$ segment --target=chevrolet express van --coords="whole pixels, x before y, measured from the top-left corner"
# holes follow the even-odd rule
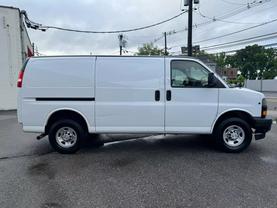
[[[33,57],[28,60],[19,74],[18,85],[18,119],[26,132],[35,132],[40,133],[39,139],[48,135],[50,143],[55,150],[61,153],[74,153],[79,149],[82,139],[91,134],[112,133],[183,134],[212,134],[220,148],[228,152],[240,152],[249,146],[253,136],[257,139],[262,139],[271,128],[272,120],[266,118],[267,112],[267,104],[263,94],[252,90],[240,88],[230,88],[222,79],[199,60],[192,58],[170,57],[141,57],[135,56],[129,57],[95,56],[59,56],[55,57]]]

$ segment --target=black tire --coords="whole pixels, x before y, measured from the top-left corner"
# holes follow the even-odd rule
[[[217,146],[222,150],[226,152],[232,153],[236,153],[240,152],[244,150],[250,145],[252,138],[252,131],[250,125],[245,121],[239,118],[234,118],[229,118],[221,122],[217,127],[214,132],[216,140]],[[224,141],[224,132],[228,127],[235,126],[233,125],[240,127],[244,132],[244,139],[242,143],[237,146],[231,146],[227,144],[228,143]]]
[[[73,120],[69,119],[61,119],[63,120],[59,120],[53,123],[50,128],[48,138],[49,136],[49,141],[52,147],[58,152],[64,154],[70,154],[74,153],[78,151],[80,147],[82,139],[86,137],[86,133],[83,127],[77,122]],[[74,130],[76,134],[76,142],[71,146],[66,148],[60,145],[56,139],[56,135],[58,131],[62,128],[68,128],[68,127]]]

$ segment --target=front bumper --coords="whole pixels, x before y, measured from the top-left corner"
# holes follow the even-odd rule
[[[254,122],[253,127],[255,130],[254,135],[256,140],[262,139],[266,137],[265,136],[266,132],[270,131],[272,123],[272,119],[260,118],[254,118]]]

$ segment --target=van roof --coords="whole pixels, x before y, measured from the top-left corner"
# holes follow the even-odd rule
[[[31,58],[57,58],[62,57],[60,58],[67,57],[113,57],[128,58],[132,57],[147,58],[187,58],[196,60],[200,60],[196,57],[184,56],[185,55],[175,56],[157,56],[159,55],[147,56],[142,55],[136,56],[128,56],[112,55],[55,55],[53,56],[34,56]]]

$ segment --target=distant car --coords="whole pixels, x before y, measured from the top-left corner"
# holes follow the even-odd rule
[[[71,56],[67,57],[38,57],[30,58],[19,74],[18,85],[18,121],[23,124],[23,130],[27,132],[35,132],[42,133],[39,138],[48,134],[51,146],[61,153],[74,153],[79,149],[81,141],[87,134],[102,133],[151,133],[164,134],[168,133],[179,134],[213,134],[219,146],[224,150],[230,152],[239,152],[248,147],[254,135],[257,140],[265,137],[265,133],[271,129],[272,120],[265,118],[267,113],[267,104],[263,94],[249,89],[230,88],[222,79],[200,61],[192,58],[168,57],[122,57],[100,56]]]

